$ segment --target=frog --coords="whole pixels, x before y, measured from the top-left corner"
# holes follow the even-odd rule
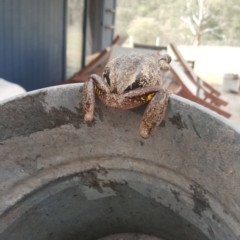
[[[109,61],[106,65],[103,71],[102,77],[96,74],[91,74],[83,86],[83,108],[84,122],[90,122],[93,120],[95,104],[95,96],[96,94],[102,103],[109,107],[120,109],[130,109],[138,107],[146,103],[148,104],[143,114],[140,126],[140,136],[146,140],[160,124],[163,120],[165,115],[168,103],[169,97],[171,93],[170,91],[162,87],[162,83],[163,73],[170,69],[171,56],[167,54],[162,55],[158,54],[148,54],[137,52],[131,52],[133,53],[123,54]]]

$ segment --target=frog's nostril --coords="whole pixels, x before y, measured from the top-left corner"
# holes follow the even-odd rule
[[[167,61],[169,64],[172,60],[171,56],[169,55],[167,55]]]
[[[168,64],[172,61],[172,60],[171,56],[167,54],[163,56],[159,59],[162,60],[166,61]]]

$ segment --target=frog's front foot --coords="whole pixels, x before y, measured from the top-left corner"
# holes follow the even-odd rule
[[[146,138],[148,138],[153,131],[158,127],[164,118],[168,103],[169,95],[170,95],[170,91],[163,89],[162,89],[157,92],[149,103],[144,113],[140,126],[140,133],[141,137]]]
[[[109,88],[107,84],[102,80],[102,78],[95,74],[94,74],[89,77],[88,81],[85,82],[83,88],[83,107],[84,121],[87,122],[91,122],[93,118],[95,105],[95,92],[99,97],[109,93]]]

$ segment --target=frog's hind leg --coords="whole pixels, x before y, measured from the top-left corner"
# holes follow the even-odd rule
[[[95,102],[95,96],[93,80],[91,78],[86,82],[84,83],[83,90],[83,99],[82,97],[83,106],[84,120],[85,122],[89,122],[92,121],[94,112]]]
[[[90,75],[89,79],[92,79],[94,83],[95,91],[98,94],[96,95],[106,94],[110,93],[109,86],[101,77],[96,74],[91,74],[93,75]]]
[[[109,93],[109,88],[107,84],[102,80],[102,78],[95,74],[92,74],[89,78],[87,82],[84,83],[83,90],[83,104],[84,120],[85,122],[89,122],[92,121],[94,112],[95,104],[95,93],[100,96],[100,95],[104,94]]]
[[[164,118],[168,103],[168,101],[170,93],[168,90],[162,89],[156,93],[149,103],[144,113],[140,126],[140,135],[144,138],[148,138],[152,131],[153,131],[157,128]]]

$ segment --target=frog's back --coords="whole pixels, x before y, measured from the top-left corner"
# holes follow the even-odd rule
[[[138,88],[152,85],[161,84],[161,74],[159,65],[157,55],[148,55],[140,53],[133,53],[129,54],[124,54],[110,61],[106,66],[103,75],[103,77],[110,87],[110,91],[120,94],[127,91]]]

